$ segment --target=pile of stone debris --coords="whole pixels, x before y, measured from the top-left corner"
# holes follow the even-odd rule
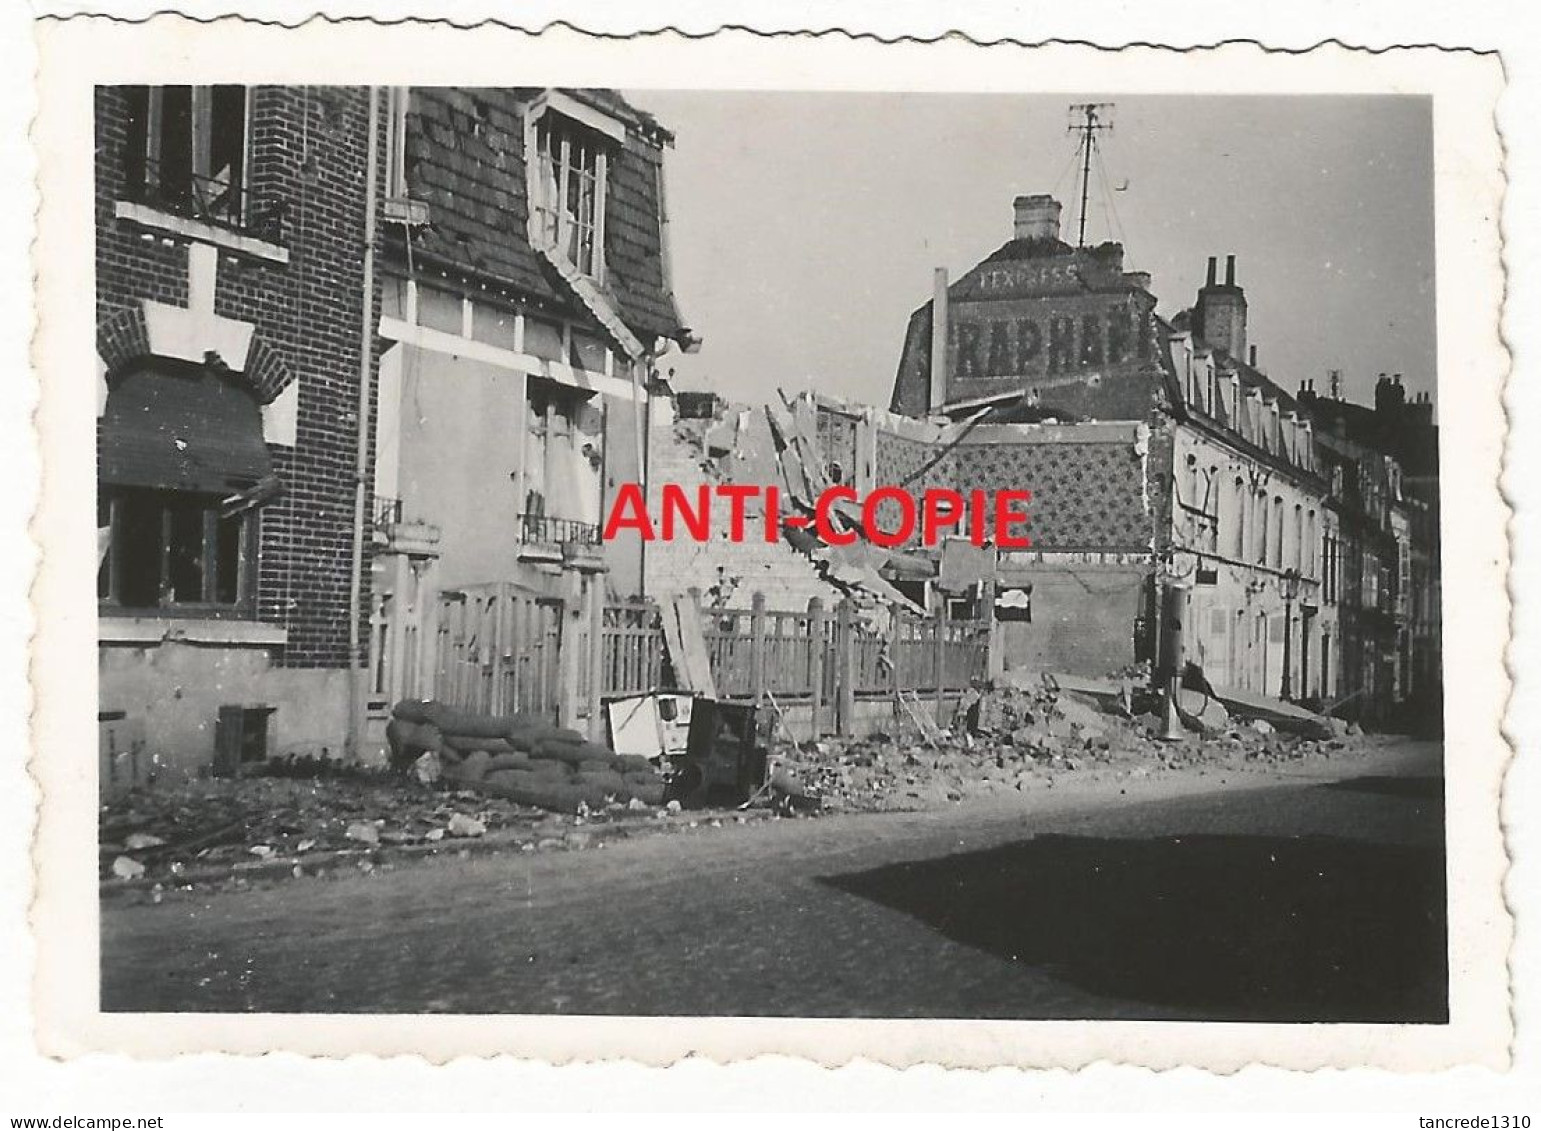
[[[1180,700],[1183,728],[1169,734],[1156,699],[1130,680],[1110,687],[1108,693],[1067,692],[1048,676],[1039,680],[1025,679],[972,694],[959,709],[957,726],[938,735],[899,734],[787,744],[780,753],[771,783],[784,793],[802,792],[826,811],[875,811],[929,808],[970,799],[1050,788],[1063,776],[1133,775],[1203,766],[1242,768],[1330,755],[1356,740],[1357,729],[1330,720],[1304,734],[1285,733],[1263,718],[1235,719],[1212,697],[1185,692]]]
[[[523,852],[582,848],[607,835],[629,835],[635,826],[685,825],[690,818],[675,806],[648,807],[634,800],[590,807],[580,802],[574,812],[559,814],[444,781],[429,785],[382,771],[296,773],[275,762],[270,776],[195,780],[127,791],[107,800],[99,810],[99,871],[102,879],[163,881],[169,886],[220,875],[304,874],[345,862],[365,869],[398,856],[504,845]]]

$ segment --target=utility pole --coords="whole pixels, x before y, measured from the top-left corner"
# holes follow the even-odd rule
[[[1068,132],[1080,133],[1079,150],[1082,158],[1080,206],[1077,247],[1085,247],[1085,239],[1088,209],[1091,162],[1098,132],[1112,129],[1111,117],[1114,103],[1082,103],[1070,105],[1071,120]]]

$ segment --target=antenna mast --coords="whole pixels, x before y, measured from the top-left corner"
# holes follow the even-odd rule
[[[1068,132],[1080,133],[1079,151],[1082,157],[1080,210],[1077,247],[1085,247],[1085,237],[1087,221],[1091,164],[1097,133],[1104,130],[1111,131],[1113,103],[1083,103],[1070,105],[1071,120]]]

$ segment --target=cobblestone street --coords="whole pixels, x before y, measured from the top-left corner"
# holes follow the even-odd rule
[[[621,842],[581,852],[434,860],[389,871],[285,882],[246,891],[174,894],[158,905],[110,899],[103,904],[103,1008],[117,1010],[597,1013],[1020,1018],[1196,1018],[1441,1021],[1445,1014],[1444,882],[1438,747],[1404,743],[1347,762],[1244,775],[1194,774],[1074,786],[1016,799],[927,812],[757,823]]]

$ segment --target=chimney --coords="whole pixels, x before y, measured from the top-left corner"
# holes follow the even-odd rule
[[[1248,364],[1255,369],[1257,368],[1257,349],[1256,345],[1250,345],[1249,348]]]
[[[1400,381],[1400,373],[1392,376],[1382,373],[1377,380],[1374,399],[1376,411],[1380,413],[1395,413],[1405,404],[1405,390]]]
[[[1248,358],[1247,340],[1247,305],[1243,290],[1235,284],[1235,255],[1228,255],[1226,262],[1226,280],[1224,286],[1215,284],[1216,258],[1209,258],[1206,285],[1200,290],[1194,310],[1196,332],[1206,343],[1223,351],[1237,362]]]
[[[1014,238],[1020,240],[1058,240],[1060,236],[1061,204],[1050,195],[1018,196],[1014,202]]]

